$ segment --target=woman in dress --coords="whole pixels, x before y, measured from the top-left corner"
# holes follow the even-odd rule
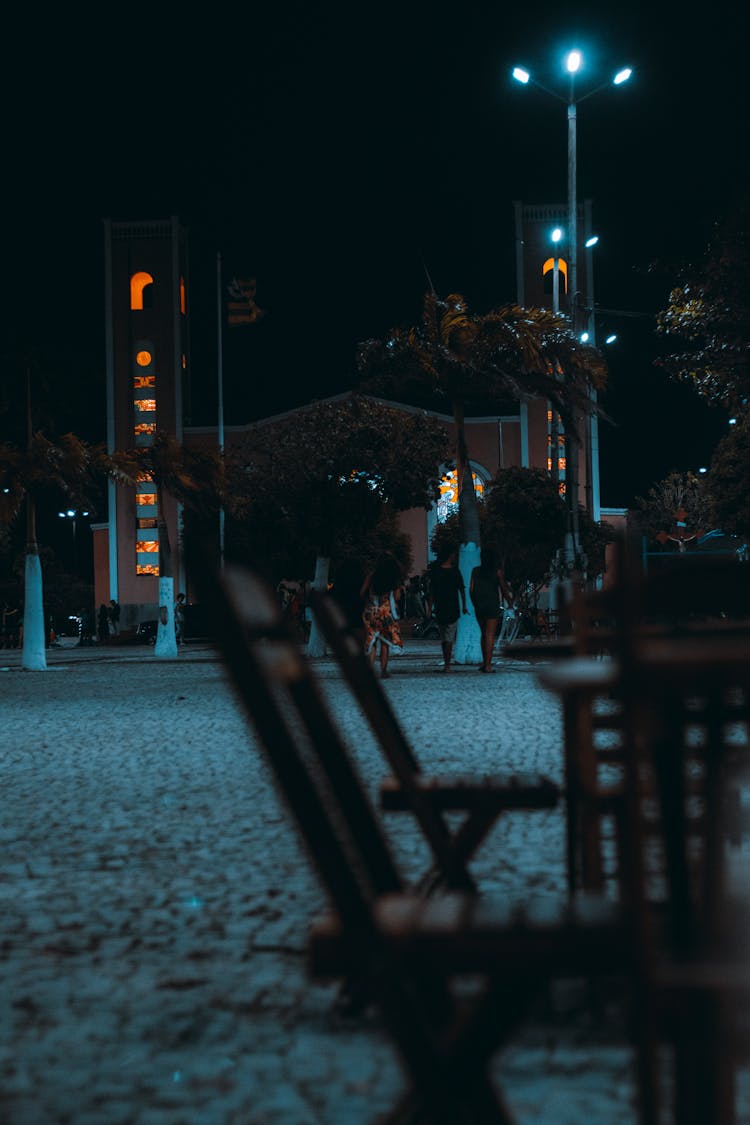
[[[501,567],[493,551],[484,547],[481,552],[481,563],[472,572],[470,580],[470,594],[481,633],[482,663],[479,670],[486,673],[493,673],[492,656],[497,634],[502,598],[512,605],[512,598]]]
[[[401,570],[395,558],[389,553],[380,556],[374,570],[366,577],[361,589],[364,605],[362,618],[365,629],[365,650],[373,666],[378,648],[381,678],[386,678],[390,675],[387,669],[390,651],[398,653],[403,651],[397,603],[403,595]]]

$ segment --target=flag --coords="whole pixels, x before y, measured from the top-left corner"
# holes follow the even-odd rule
[[[234,277],[227,287],[228,304],[227,309],[227,322],[229,326],[235,326],[255,323],[264,316],[265,311],[258,307],[255,300],[257,289],[257,283],[255,278],[242,279]]]

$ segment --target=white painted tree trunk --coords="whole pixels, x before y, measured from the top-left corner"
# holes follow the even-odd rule
[[[469,593],[469,587],[472,570],[481,563],[480,548],[476,543],[470,542],[459,546],[458,564],[465,586],[468,614],[463,614],[459,617],[456,640],[453,651],[453,659],[456,664],[482,664],[481,641],[481,634]]]
[[[35,553],[28,553],[25,558],[25,582],[23,622],[22,668],[29,670],[47,670],[45,636],[45,627],[43,603],[43,585],[41,565],[39,555]]]
[[[320,657],[325,655],[325,643],[323,635],[318,626],[315,616],[313,614],[307,648],[307,656],[312,657]],[[330,569],[330,557],[317,556],[313,584],[313,589],[325,592],[327,588]]]
[[[174,579],[170,577],[160,577],[158,587],[159,599],[158,622],[157,633],[153,655],[165,658],[176,658],[178,654],[174,618]]]

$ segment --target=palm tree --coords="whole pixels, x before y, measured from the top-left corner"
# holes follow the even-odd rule
[[[563,420],[567,430],[575,439],[579,415],[594,410],[590,388],[602,389],[606,379],[606,368],[600,353],[579,343],[562,317],[543,309],[504,305],[483,315],[471,314],[463,297],[456,293],[442,299],[432,289],[424,295],[421,321],[415,326],[392,330],[385,340],[366,340],[358,350],[358,367],[367,388],[393,397],[424,398],[425,390],[450,402],[456,429],[456,457],[461,535],[459,565],[467,586],[472,568],[479,563],[480,535],[478,514],[465,427],[465,412],[468,403],[544,397]],[[479,632],[470,614],[460,620],[455,652],[459,664],[479,660]],[[577,519],[577,477],[574,458],[572,478],[568,483],[569,502]]]
[[[158,625],[154,654],[159,657],[176,658],[178,653],[174,621],[174,569],[172,545],[165,513],[165,496],[169,495],[195,514],[218,514],[222,503],[226,504],[226,490],[224,486],[224,460],[217,452],[206,450],[189,450],[170,434],[158,430],[151,445],[114,452],[111,457],[123,483],[133,486],[140,480],[147,479],[153,482],[157,499],[157,520],[159,548]]]

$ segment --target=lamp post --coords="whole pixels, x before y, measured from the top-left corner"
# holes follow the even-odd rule
[[[577,154],[577,107],[580,102],[609,86],[610,82],[605,82],[580,96],[576,95],[576,78],[583,66],[583,53],[575,48],[565,55],[564,65],[569,78],[568,97],[549,89],[533,78],[526,68],[515,66],[511,76],[522,85],[533,84],[548,94],[567,103],[567,149],[568,271],[568,315],[572,332],[578,336],[578,318],[579,296],[577,273],[578,245]],[[566,494],[569,527],[566,535],[565,564],[569,573],[580,564],[581,554],[578,526],[577,491],[578,487],[578,452],[573,439],[566,442]],[[623,68],[612,77],[611,84],[620,86],[632,76],[631,68]],[[592,450],[587,449],[587,459],[592,462]],[[553,284],[558,274],[556,269]]]
[[[58,518],[70,520],[72,528],[72,562],[74,568],[76,563],[76,521],[79,516],[86,517],[90,514],[87,510],[79,511],[72,509],[58,512]]]

